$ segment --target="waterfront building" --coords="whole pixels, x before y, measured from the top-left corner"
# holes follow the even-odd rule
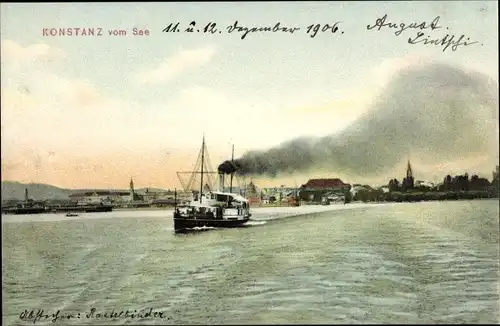
[[[380,190],[384,193],[388,193],[390,192],[390,188],[387,186],[382,186],[378,188]]]
[[[374,190],[371,187],[363,185],[358,184],[355,184],[351,187],[350,191],[353,198],[358,192],[364,190],[369,191]]]
[[[248,200],[250,205],[257,205],[261,204],[262,200],[262,196],[253,182],[251,181],[246,188],[245,196],[246,196]]]
[[[69,195],[69,198],[71,201],[79,203],[81,205],[91,204],[110,203],[118,203],[125,202],[129,201],[130,197],[130,192],[124,191],[93,190],[95,191],[87,191],[76,193]]]
[[[322,203],[336,203],[345,202],[345,195],[334,193],[336,192],[330,192],[323,195],[322,199]]]
[[[260,196],[265,203],[271,203],[277,201],[279,202],[284,201],[288,201],[291,197],[295,196],[297,192],[299,192],[297,188],[288,187],[284,185],[279,186],[281,187],[276,187],[262,188],[260,191]]]
[[[351,185],[343,182],[341,179],[335,178],[327,178],[323,179],[311,179],[305,184],[301,186],[299,195],[302,200],[319,202],[322,200],[323,196],[329,193],[343,195],[351,189]]]
[[[161,193],[156,191],[151,191],[148,189],[147,189],[142,193],[140,194],[145,202],[150,202],[160,197],[161,195]]]
[[[416,181],[415,182],[415,187],[422,187],[431,188],[435,188],[436,186],[433,182],[424,180],[418,180]]]

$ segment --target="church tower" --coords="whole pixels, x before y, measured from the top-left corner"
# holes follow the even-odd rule
[[[413,178],[412,168],[411,165],[410,161],[408,161],[407,168],[407,174],[406,176],[408,179]]]
[[[404,185],[406,189],[410,189],[414,188],[414,180],[413,173],[410,161],[408,160],[406,175],[405,181],[405,185]]]
[[[131,176],[130,185],[130,200],[131,202],[134,201],[135,194],[134,191],[134,185],[132,177]]]

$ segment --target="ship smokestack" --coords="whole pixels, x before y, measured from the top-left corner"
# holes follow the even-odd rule
[[[223,174],[220,170],[219,173],[219,191],[223,192],[224,190],[224,172]]]

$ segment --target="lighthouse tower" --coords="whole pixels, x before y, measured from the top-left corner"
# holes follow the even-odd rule
[[[135,194],[134,189],[134,185],[132,177],[131,176],[130,185],[130,189],[129,187],[130,193],[130,197],[129,201],[131,202],[134,201]]]

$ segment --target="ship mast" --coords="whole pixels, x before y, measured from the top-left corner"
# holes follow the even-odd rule
[[[232,189],[233,177],[233,173],[235,172],[232,172],[230,176],[230,191],[228,192],[232,193]],[[234,163],[234,143],[232,146],[232,153],[231,162]]]
[[[201,159],[201,175],[200,192],[200,199],[199,197],[200,204],[202,203],[203,185],[204,164],[204,157],[205,141],[204,134],[203,136],[202,146]]]

